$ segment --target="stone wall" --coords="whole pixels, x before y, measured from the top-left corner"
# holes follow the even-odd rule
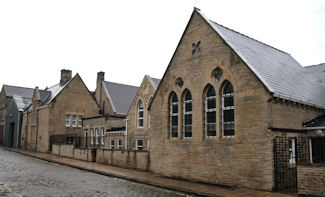
[[[149,157],[148,151],[134,151],[116,150],[98,149],[96,155],[96,162],[120,167],[124,168],[135,169],[145,171],[148,171]]]
[[[94,158],[92,149],[82,149],[74,148],[74,145],[60,144],[53,144],[52,147],[52,154],[58,155],[61,156],[73,158],[86,161],[93,161]]]
[[[320,165],[313,164],[311,165],[298,165],[297,169],[298,181],[298,195],[302,195],[325,196],[325,165],[320,166]]]

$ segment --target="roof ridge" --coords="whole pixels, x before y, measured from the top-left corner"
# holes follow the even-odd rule
[[[274,47],[263,42],[253,38],[237,31],[222,25],[213,21],[209,19],[212,23],[213,23],[229,30],[236,33],[248,38],[264,45],[274,49],[281,52],[286,54],[289,55],[290,55],[290,54],[286,52]]]
[[[307,68],[319,66],[325,66],[325,63],[319,63],[321,64],[310,65],[304,67]]]
[[[106,82],[116,84],[121,85],[134,87],[138,88],[140,87],[132,85],[124,84],[115,82],[107,81],[103,81]]]

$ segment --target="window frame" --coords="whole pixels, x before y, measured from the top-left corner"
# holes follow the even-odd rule
[[[95,128],[95,144],[98,145],[99,143],[99,129],[97,128]]]
[[[115,143],[114,139],[110,139],[110,149],[113,149],[111,150],[115,149]]]
[[[289,164],[291,165],[295,165],[296,163],[296,138],[288,138],[288,144],[289,160]]]
[[[212,85],[208,85],[208,86],[205,91],[205,113],[205,138],[216,138],[217,136],[217,97],[215,89]],[[215,126],[215,135],[208,135],[208,124],[212,125],[214,123],[208,123],[208,112],[214,112],[216,117],[215,120],[214,124]],[[208,108],[208,101],[210,100],[215,100],[215,108],[209,109]],[[213,96],[209,96],[208,98],[207,94],[210,88],[213,88],[215,95]]]
[[[121,150],[119,149],[122,149],[122,140],[120,139],[118,139],[117,148],[117,149]]]
[[[178,131],[179,127],[178,125],[179,119],[179,115],[178,111],[179,113],[178,99],[177,94],[174,92],[172,92],[169,102],[170,112],[170,122],[169,126],[170,128],[170,138],[173,139],[178,139]],[[177,122],[176,126],[173,126],[173,117],[177,117]],[[177,136],[175,137],[173,137],[173,128],[176,128],[177,132],[176,131]],[[177,106],[177,113],[173,113],[173,106]],[[173,97],[176,96],[177,101],[175,102],[173,102]]]
[[[137,109],[137,128],[143,128],[144,122],[144,108],[143,103],[140,99],[138,102]],[[142,112],[142,116],[140,118],[140,112]],[[142,125],[140,125],[140,120],[142,120]],[[142,108],[140,108],[140,105],[142,105]]]
[[[105,143],[105,129],[103,128],[101,128],[101,145],[104,145]]]
[[[65,124],[66,127],[70,127],[71,125],[71,115],[66,115]]]
[[[136,139],[136,150],[140,150],[144,150],[143,141],[143,139]],[[141,140],[142,144],[143,145],[139,145],[138,142],[140,142]],[[142,149],[140,149],[140,148],[141,148]]]
[[[78,127],[81,128],[82,128],[82,116],[80,114],[78,117]]]
[[[184,90],[186,91],[184,95],[183,96],[183,126],[182,124],[183,128],[183,138],[192,138],[193,136],[192,127],[193,129],[193,115],[192,110],[193,112],[192,97],[191,93],[188,89]],[[190,130],[191,135],[190,137],[186,137],[186,127],[188,126],[188,127],[190,126],[191,128],[191,132]],[[188,125],[186,125],[186,117],[187,115],[191,115],[191,123],[192,124]],[[191,104],[191,111],[186,111],[186,104]],[[190,94],[191,98],[190,100],[186,100],[185,101],[187,93],[188,94]]]
[[[230,84],[232,87],[233,89],[233,85],[228,81],[227,81],[223,84],[222,89],[222,100],[221,111],[222,117],[221,121],[222,125],[222,137],[229,138],[235,137],[235,108],[234,93],[234,88],[232,93],[230,93],[224,94],[224,91],[228,84]],[[224,135],[224,126],[226,123],[229,124],[233,124],[234,130],[234,134],[232,135]],[[225,122],[224,119],[224,112],[228,110],[233,110],[233,117],[234,121],[232,122]],[[232,106],[228,106],[226,107],[224,106],[226,97],[232,97],[234,102]]]
[[[90,131],[91,145],[95,144],[94,143],[94,129],[92,128],[91,127]]]
[[[72,127],[76,127],[77,125],[77,115],[72,115],[72,119],[71,123]]]

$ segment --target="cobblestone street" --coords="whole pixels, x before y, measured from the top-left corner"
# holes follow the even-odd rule
[[[178,192],[165,190],[155,187],[149,186],[120,179],[101,175],[51,163],[4,150],[0,146],[0,196],[82,196],[162,196],[184,196],[186,195]]]

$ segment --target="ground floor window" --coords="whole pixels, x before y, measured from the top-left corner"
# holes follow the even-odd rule
[[[141,139],[137,139],[136,142],[136,150],[143,150],[143,140]]]
[[[110,142],[110,149],[114,149],[115,144],[113,139],[111,139]]]
[[[66,144],[73,144],[74,142],[74,137],[66,137]]]
[[[291,164],[295,164],[296,162],[296,139],[294,138],[289,138],[289,163]]]
[[[325,161],[325,138],[312,138],[310,139],[311,147],[311,157],[312,163],[324,163]]]
[[[103,127],[101,130],[101,144],[104,145],[105,143],[105,139],[104,141],[105,135],[105,130]]]

